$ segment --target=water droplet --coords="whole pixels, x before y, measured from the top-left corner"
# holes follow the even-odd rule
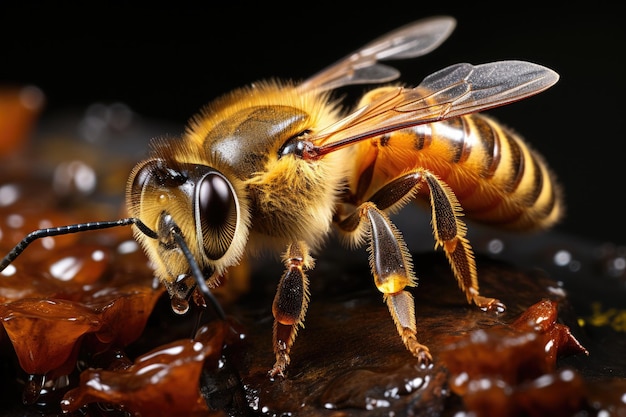
[[[11,214],[7,216],[6,221],[10,228],[18,229],[23,226],[25,221],[22,215],[18,214]]]
[[[105,256],[105,253],[101,250],[96,250],[92,252],[91,256],[92,260],[98,262],[104,260]]]
[[[117,249],[118,253],[122,254],[126,254],[133,253],[137,251],[139,247],[136,241],[132,240],[126,240],[118,245]]]
[[[0,272],[1,275],[6,276],[10,276],[14,275],[17,271],[16,267],[12,264],[9,264],[5,269]]]
[[[572,370],[568,369],[566,369],[562,371],[559,376],[562,381],[564,381],[568,382],[573,381],[576,375],[575,374]]]
[[[49,270],[50,273],[53,277],[62,281],[69,281],[73,279],[80,270],[82,266],[82,262],[75,257],[70,256],[63,258],[52,264]]]
[[[19,188],[14,184],[6,184],[0,187],[0,206],[8,206],[16,202],[20,195]]]
[[[501,240],[496,238],[489,241],[487,247],[489,252],[493,254],[501,254],[504,249],[504,242]]]
[[[559,250],[554,256],[554,263],[559,266],[565,266],[569,264],[571,262],[572,258],[571,253],[566,250]]]

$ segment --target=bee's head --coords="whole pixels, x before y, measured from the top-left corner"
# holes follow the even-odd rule
[[[195,260],[205,280],[212,285],[227,268],[239,262],[247,241],[249,217],[243,187],[237,186],[223,173],[212,167],[195,162],[182,162],[165,152],[168,157],[154,157],[138,164],[131,173],[127,187],[127,205],[130,215],[139,219],[156,233],[157,239],[150,238],[135,227],[135,235],[146,251],[148,256],[155,266],[157,277],[165,284],[172,298],[187,299],[199,276],[195,277],[190,261]],[[189,253],[185,255],[184,244],[188,247]]]

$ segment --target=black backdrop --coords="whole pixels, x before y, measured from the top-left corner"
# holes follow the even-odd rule
[[[541,95],[491,112],[504,123],[516,129],[545,156],[564,183],[569,213],[557,230],[592,240],[626,243],[626,222],[623,203],[625,142],[624,109],[626,74],[624,63],[626,38],[621,14],[615,10],[591,9],[544,10],[544,5],[524,9],[523,3],[506,5],[502,10],[471,7],[458,9],[385,1],[373,4],[331,5],[299,3],[289,6],[245,5],[239,2],[201,7],[180,3],[170,6],[132,6],[95,1],[79,8],[29,3],[0,4],[0,83],[32,83],[43,89],[47,98],[46,116],[59,109],[84,107],[94,101],[124,101],[140,114],[181,125],[208,100],[237,86],[270,76],[304,78],[382,33],[413,20],[437,14],[456,16],[459,25],[449,40],[433,53],[414,61],[401,63],[404,81],[416,83],[435,70],[456,62],[479,63],[504,59],[524,59],[551,67],[562,75],[557,85]]]

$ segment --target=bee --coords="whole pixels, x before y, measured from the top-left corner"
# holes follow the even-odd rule
[[[423,365],[433,361],[429,348],[418,341],[413,295],[407,289],[417,284],[409,250],[390,216],[415,199],[430,203],[435,249],[442,247],[467,301],[485,311],[504,312],[504,303],[479,293],[476,264],[463,216],[476,221],[512,229],[546,229],[563,215],[562,191],[543,159],[516,134],[489,117],[477,112],[526,98],[551,87],[560,78],[556,72],[539,65],[522,61],[500,61],[477,65],[462,63],[439,70],[412,88],[390,83],[399,77],[399,71],[379,61],[414,58],[436,49],[455,28],[455,19],[443,16],[420,20],[386,34],[302,82],[267,80],[243,87],[213,101],[191,120],[180,139],[153,139],[150,156],[135,166],[127,183],[126,200],[129,217],[115,221],[88,223],[35,231],[18,244],[0,264],[3,270],[31,241],[44,236],[132,224],[134,235],[155,267],[155,273],[181,313],[194,294],[206,297],[223,318],[224,313],[210,290],[221,284],[230,268],[240,263],[244,255],[260,255],[268,249],[282,255],[285,268],[272,303],[274,364],[268,374],[284,376],[298,329],[303,325],[310,297],[307,273],[314,268],[314,256],[334,228],[349,247],[368,245],[371,273],[406,348]],[[346,112],[333,90],[354,84],[382,84],[366,92],[356,107]]]

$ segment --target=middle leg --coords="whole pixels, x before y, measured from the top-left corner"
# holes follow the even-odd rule
[[[367,233],[369,239],[370,265],[375,284],[382,293],[398,332],[406,348],[424,365],[431,362],[432,358],[428,348],[417,340],[417,334],[413,294],[405,290],[406,287],[416,286],[417,282],[413,272],[411,258],[401,235],[387,215],[372,202],[365,202],[351,215],[338,225],[342,230],[358,234]]]
[[[424,183],[428,186],[432,216],[433,233],[436,242],[435,248],[442,247],[451,266],[455,277],[461,290],[465,293],[468,302],[473,303],[481,309],[486,311],[503,312],[506,308],[504,304],[495,298],[485,297],[479,293],[479,289],[475,259],[470,243],[466,237],[467,228],[462,219],[462,209],[454,193],[446,183],[428,170],[422,169],[417,169],[400,176],[387,184],[375,193],[369,200],[377,205],[382,210],[389,208],[395,209],[401,206],[414,196]]]
[[[470,302],[485,310],[501,312],[506,308],[498,299],[480,296],[474,255],[469,242],[466,237],[466,227],[461,218],[462,214],[460,205],[453,192],[443,181],[429,171],[422,169],[416,169],[393,179],[375,193],[353,213],[338,221],[339,228],[346,233],[353,244],[360,244],[369,232],[371,270],[377,286],[384,296],[402,339],[409,350],[423,362],[430,361],[430,354],[425,346],[417,342],[416,334],[413,297],[402,289],[406,286],[415,286],[416,282],[411,266],[411,260],[402,237],[383,210],[395,210],[400,208],[413,198],[424,184],[428,186],[432,211],[433,232],[436,242],[435,248],[442,247],[451,266],[456,280]],[[369,229],[363,225],[370,225]]]

